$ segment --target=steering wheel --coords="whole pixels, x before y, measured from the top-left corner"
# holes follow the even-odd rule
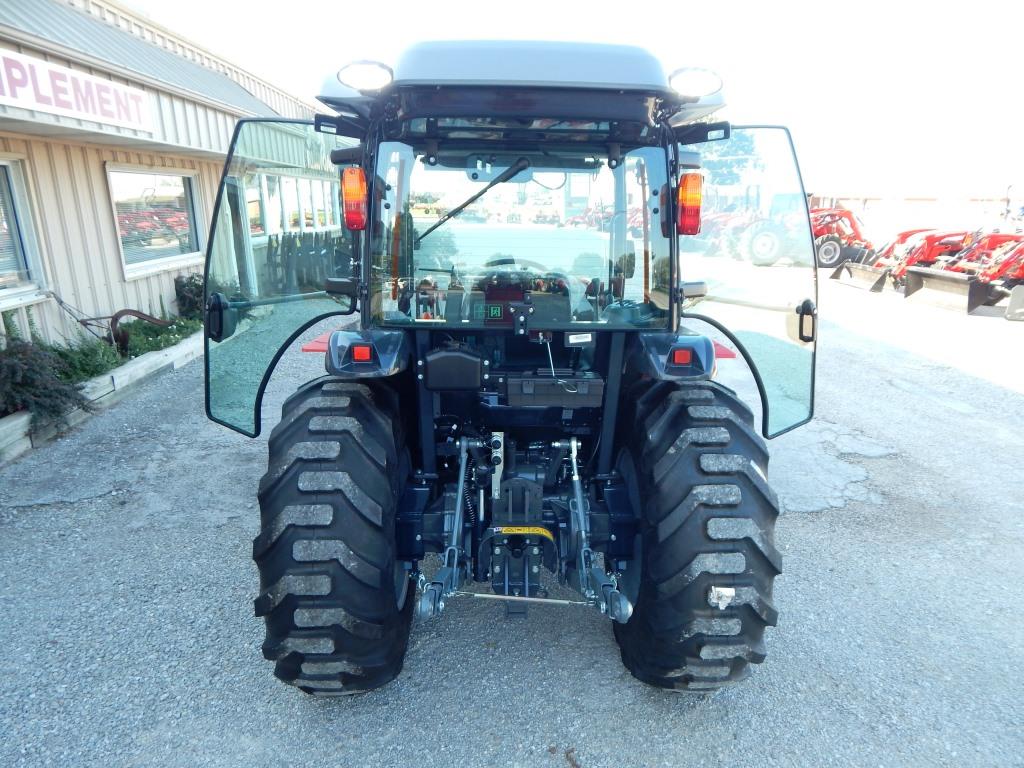
[[[619,299],[605,306],[601,312],[601,318],[607,320],[616,320],[622,322],[636,323],[642,320],[649,319],[651,315],[650,308],[646,305],[631,299]]]

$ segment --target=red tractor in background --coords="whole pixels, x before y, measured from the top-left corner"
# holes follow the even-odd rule
[[[852,211],[841,208],[814,208],[809,211],[817,263],[821,267],[833,268],[846,261],[864,262],[868,260],[875,249],[871,241],[864,235],[862,224]]]

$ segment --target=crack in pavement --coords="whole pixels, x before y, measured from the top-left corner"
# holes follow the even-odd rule
[[[770,475],[781,500],[783,511],[795,513],[823,512],[829,509],[842,508],[853,502],[884,503],[884,497],[870,483],[872,477],[862,459],[880,459],[896,456],[898,452],[892,447],[874,440],[864,434],[818,417],[802,429],[783,436],[788,451],[773,451]]]

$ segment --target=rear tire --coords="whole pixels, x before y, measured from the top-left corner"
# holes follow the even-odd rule
[[[740,236],[738,247],[742,257],[755,266],[771,266],[778,262],[783,256],[785,251],[786,237],[784,230],[779,224],[769,220],[761,220],[751,224],[744,230]]]
[[[270,435],[268,470],[260,482],[261,531],[253,543],[253,555],[260,573],[261,593],[255,602],[256,615],[266,618],[265,658],[275,661],[274,676],[313,695],[343,695],[381,687],[400,674],[408,642],[414,598],[408,572],[395,558],[395,516],[398,496],[410,469],[394,392],[382,384],[360,385],[325,377],[305,384],[283,404],[281,421]]]
[[[640,519],[636,547],[639,569],[628,567],[621,587],[634,602],[635,610],[628,624],[613,625],[624,665],[641,681],[667,689],[707,691],[747,677],[749,665],[765,659],[764,631],[778,620],[772,601],[773,580],[781,571],[781,557],[774,545],[774,527],[778,512],[777,498],[764,479],[769,456],[764,442],[754,431],[751,411],[728,389],[714,382],[687,384],[661,381],[639,383],[628,398],[635,404],[630,425],[640,425],[617,461]]]

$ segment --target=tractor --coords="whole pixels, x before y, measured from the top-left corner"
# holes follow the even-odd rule
[[[775,193],[804,197],[789,131],[781,127],[737,127],[711,118],[724,103],[717,75],[693,67],[667,72],[656,58],[639,48],[578,43],[464,42],[417,43],[392,66],[362,60],[331,75],[318,98],[325,110],[312,120],[239,120],[230,147],[207,245],[205,280],[206,410],[210,419],[251,438],[261,434],[263,396],[281,355],[330,323],[322,376],[304,383],[285,401],[268,441],[269,463],[257,490],[261,525],[252,547],[261,582],[254,612],[266,621],[264,652],[279,679],[311,695],[336,696],[376,689],[400,674],[414,626],[470,600],[503,604],[511,626],[527,611],[595,610],[608,617],[625,666],[636,678],[663,689],[705,692],[740,680],[766,656],[765,631],[777,621],[772,585],[782,566],[773,535],[780,504],[767,479],[768,439],[808,422],[813,412],[817,279],[807,211],[772,268],[680,246],[701,239],[702,194],[770,175]],[[601,227],[550,226],[530,214],[541,208],[564,223],[578,210],[602,210]],[[714,154],[714,169],[702,168],[702,156]]]
[[[812,229],[818,266],[825,268],[834,268],[845,261],[864,262],[870,260],[875,251],[874,246],[864,233],[862,224],[853,212],[842,208],[815,208],[810,211]]]

